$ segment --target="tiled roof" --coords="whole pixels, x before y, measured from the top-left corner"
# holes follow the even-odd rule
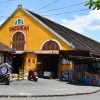
[[[76,32],[61,25],[48,19],[41,16],[35,13],[28,10],[27,11],[33,16],[34,16],[45,24],[58,34],[66,40],[73,45],[74,45],[75,49],[83,50],[87,50],[93,53],[99,53],[100,55],[100,43],[83,35]]]
[[[3,43],[1,41],[0,44],[0,52],[13,52],[15,51]]]

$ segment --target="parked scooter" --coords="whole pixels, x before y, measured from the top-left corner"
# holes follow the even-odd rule
[[[28,74],[28,80],[37,82],[38,80],[38,73],[34,71],[30,70]]]
[[[12,72],[12,68],[8,63],[4,63],[0,65],[0,83],[4,83],[5,85],[9,85],[10,83],[10,76]]]

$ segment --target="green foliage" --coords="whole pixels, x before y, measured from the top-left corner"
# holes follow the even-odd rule
[[[100,8],[100,0],[87,0],[85,4],[85,6],[89,6],[89,9],[94,9],[92,10],[96,9],[99,10]]]

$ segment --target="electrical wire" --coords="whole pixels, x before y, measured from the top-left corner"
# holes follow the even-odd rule
[[[65,14],[70,13],[68,14],[72,13],[85,11],[90,9],[81,9],[81,10],[69,11],[69,12],[57,13],[45,15],[41,15],[44,16],[55,16]],[[8,18],[10,18],[5,16],[0,16],[0,19],[5,18],[3,19]],[[10,17],[13,18],[24,16],[22,15],[18,16]]]
[[[80,10],[72,11],[60,13],[49,14],[47,15],[41,15],[44,16],[53,16],[60,15],[68,13],[71,13],[80,12],[85,11],[90,9],[82,9]]]
[[[42,13],[55,11],[63,9],[70,8],[72,7],[81,5],[85,3],[86,2],[81,2],[83,3],[79,3],[71,5],[66,7],[62,7],[54,9],[48,10],[41,12],[39,12],[39,14]]]
[[[0,3],[4,3],[12,1],[16,1],[14,0],[7,0],[5,1],[1,1]]]
[[[8,17],[4,16],[0,16],[0,20],[5,20],[9,18],[13,18],[22,17],[24,15],[19,15],[21,16],[17,16],[11,17],[13,16]]]
[[[59,1],[60,0],[56,0],[52,2],[36,10],[34,11],[38,11],[48,7],[55,3]]]

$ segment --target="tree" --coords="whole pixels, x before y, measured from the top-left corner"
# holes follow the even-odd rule
[[[87,2],[86,0],[85,6],[89,6],[89,9],[94,9],[92,10],[96,9],[99,10],[100,8],[100,0],[88,0]]]

